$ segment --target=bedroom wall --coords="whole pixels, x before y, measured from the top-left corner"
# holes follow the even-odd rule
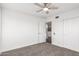
[[[21,13],[16,11],[4,8],[1,10],[3,11],[2,14],[2,19],[3,17],[2,22],[2,28],[3,26],[2,31],[3,29],[2,34],[2,52],[5,51],[7,51],[13,49],[19,48],[30,45],[40,43],[45,42],[45,19],[33,16],[34,15],[29,15],[25,13]],[[40,26],[40,30],[39,28]],[[43,34],[42,32],[43,30]],[[43,25],[40,25],[41,24]]]
[[[2,33],[1,21],[2,21],[1,18],[1,7],[0,10],[0,53],[1,51],[1,46],[2,36],[1,32]]]
[[[70,11],[59,14],[57,14],[61,17],[58,19],[51,18],[53,23],[52,26],[52,44],[56,45],[67,48],[72,50],[77,51],[79,52],[79,8],[75,9],[74,9]],[[57,34],[53,35],[53,33],[54,32]]]

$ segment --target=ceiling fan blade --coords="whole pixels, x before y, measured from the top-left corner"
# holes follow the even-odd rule
[[[43,10],[41,9],[39,10],[35,11],[37,12],[41,12]]]
[[[51,7],[49,6],[52,5],[52,3],[48,3],[47,6],[47,7]]]
[[[42,8],[44,7],[38,3],[33,3],[36,5]]]
[[[58,9],[58,7],[51,7],[48,9]]]

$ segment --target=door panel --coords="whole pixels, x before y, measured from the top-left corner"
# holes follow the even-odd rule
[[[63,46],[64,42],[63,35],[64,31],[62,30],[64,30],[63,25],[63,21],[57,21],[59,22],[54,22],[54,23],[53,27],[54,25],[53,32],[52,36],[53,34],[52,38],[53,37],[52,43],[60,46]]]
[[[38,28],[39,28],[38,31],[38,35],[39,35],[38,39],[40,43],[43,42],[47,41],[46,40],[46,29],[45,22],[40,22]]]

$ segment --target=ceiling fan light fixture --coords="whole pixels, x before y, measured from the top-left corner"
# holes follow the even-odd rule
[[[43,7],[43,11],[48,11],[49,9],[45,7],[44,9]]]

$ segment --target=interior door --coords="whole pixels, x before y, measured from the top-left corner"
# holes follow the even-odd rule
[[[58,45],[63,46],[64,42],[64,38],[63,33],[64,35],[64,29],[63,20],[59,21],[58,20],[58,19],[54,21],[52,27],[53,27],[52,32],[53,32],[52,36],[53,40],[52,38],[52,43]]]
[[[46,27],[45,22],[39,22],[38,27],[38,37],[39,43],[44,42],[46,42]]]
[[[51,27],[52,23],[51,21],[49,22],[47,22],[46,25],[47,25],[46,30],[46,42],[48,43],[52,43],[51,39],[52,35],[51,37],[52,29],[51,31],[52,25]]]

